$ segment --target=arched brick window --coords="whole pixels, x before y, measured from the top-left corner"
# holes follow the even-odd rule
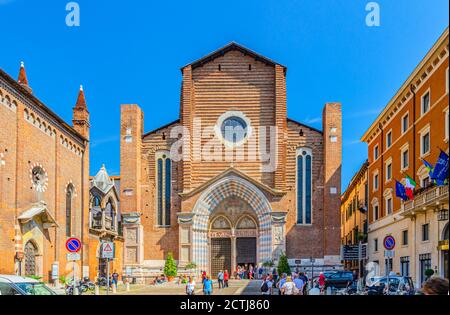
[[[172,164],[169,155],[169,153],[165,151],[160,151],[162,152],[157,152],[156,159],[156,183],[157,217],[157,221],[159,226],[170,226],[171,206],[171,170]]]
[[[297,151],[297,224],[312,224],[312,150],[308,148],[299,148]]]

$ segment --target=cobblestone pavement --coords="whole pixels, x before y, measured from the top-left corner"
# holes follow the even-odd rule
[[[185,295],[185,285],[174,283],[166,283],[159,285],[132,285],[129,292],[126,291],[123,285],[119,286],[117,293],[114,294],[110,292],[109,295]],[[217,282],[214,282],[214,286],[213,295],[260,295],[260,289],[261,281],[255,280],[251,281],[247,280],[230,280],[228,288],[218,289]],[[203,295],[201,285],[199,282],[196,287],[196,295]],[[102,290],[100,294],[104,295],[107,293]]]

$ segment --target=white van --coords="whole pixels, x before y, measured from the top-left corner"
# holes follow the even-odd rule
[[[0,275],[0,295],[56,295],[56,293],[43,283],[37,280],[20,276],[12,275]]]

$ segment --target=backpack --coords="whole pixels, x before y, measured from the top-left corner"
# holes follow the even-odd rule
[[[261,287],[261,292],[268,292],[269,288],[266,280]]]

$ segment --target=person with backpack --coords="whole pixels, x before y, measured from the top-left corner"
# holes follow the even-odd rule
[[[274,283],[273,278],[270,274],[263,282],[261,286],[261,291],[263,295],[272,295],[273,293],[273,287]]]

